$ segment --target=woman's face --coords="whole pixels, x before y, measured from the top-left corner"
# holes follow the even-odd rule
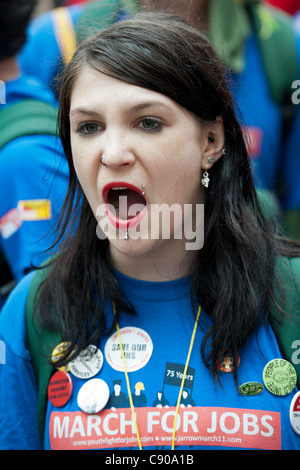
[[[195,116],[164,95],[153,91],[119,81],[86,66],[81,72],[76,81],[72,92],[70,113],[72,150],[75,169],[82,188],[101,227],[110,242],[111,255],[117,265],[117,258],[129,256],[148,256],[161,258],[171,251],[176,258],[176,253],[183,254],[187,238],[184,224],[195,227],[195,205],[204,203],[204,189],[200,182],[202,175],[202,169],[207,169],[203,162],[203,153],[207,147],[209,129],[203,128]],[[193,208],[192,220],[184,219],[185,207]],[[103,164],[99,161],[103,157]],[[175,216],[171,214],[173,208]]]

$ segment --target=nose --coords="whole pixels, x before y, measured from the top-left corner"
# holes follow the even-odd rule
[[[124,134],[119,132],[107,132],[103,143],[102,154],[100,161],[105,166],[112,168],[116,168],[127,165],[133,165],[135,162],[135,155],[133,149],[128,142],[128,140]]]

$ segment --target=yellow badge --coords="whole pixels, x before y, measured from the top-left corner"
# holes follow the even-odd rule
[[[61,359],[63,355],[63,353],[67,350],[70,345],[70,343],[68,342],[62,342],[55,347],[52,353],[52,359],[53,363],[54,363]],[[57,367],[57,369],[61,371],[67,372],[71,371],[70,370],[68,363],[66,366]]]
[[[24,200],[18,201],[18,209],[21,221],[33,221],[46,220],[50,220],[52,216],[51,203],[50,199],[37,199],[33,200]]]

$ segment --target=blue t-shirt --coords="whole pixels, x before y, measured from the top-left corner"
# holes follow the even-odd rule
[[[38,265],[45,259],[49,257],[49,253],[41,253],[52,245],[56,237],[53,232],[49,233],[57,218],[65,196],[68,185],[68,166],[65,158],[60,139],[53,135],[27,135],[12,140],[0,150],[0,186],[1,190],[0,207],[0,247],[3,251],[15,279],[19,280],[23,277],[26,270],[31,267],[31,263]],[[23,74],[18,79],[5,83],[6,93],[6,104],[0,105],[0,109],[4,109],[9,106],[27,99],[34,99],[58,106],[53,94],[45,85],[35,78]]]
[[[249,153],[252,160],[256,183],[258,187],[273,192],[277,183],[281,180],[280,197],[280,203],[285,210],[300,210],[300,186],[297,178],[300,173],[300,154],[298,141],[300,132],[300,108],[296,105],[294,122],[284,142],[282,138],[282,127],[281,110],[271,97],[269,87],[257,41],[252,34],[245,43],[245,68],[241,74],[232,74],[230,78],[230,85],[237,104],[243,115],[242,126],[245,122],[250,139],[250,146]],[[53,23],[53,12],[48,12],[33,21],[29,28],[29,39],[20,57],[22,69],[38,76],[47,84],[52,83],[61,63],[59,48],[55,38]],[[81,15],[83,6],[77,5],[69,8],[72,20],[75,26]],[[295,28],[297,55],[300,59],[300,32]],[[298,60],[299,77],[300,75],[300,60]],[[38,63],[33,58],[39,57]]]
[[[195,321],[195,316],[191,306],[189,277],[175,281],[157,283],[134,280],[116,272],[119,283],[137,311],[136,316],[121,313],[119,326],[128,372],[131,393],[143,449],[171,449],[174,415]],[[177,420],[176,435],[176,449],[300,449],[300,436],[294,432],[289,420],[289,408],[297,389],[284,396],[275,396],[265,388],[257,396],[242,396],[235,385],[233,373],[223,371],[231,369],[228,361],[220,362],[220,375],[222,386],[215,382],[201,359],[200,346],[204,335],[211,324],[209,316],[202,310],[191,355]],[[72,385],[72,395],[63,407],[54,406],[49,400],[47,406],[44,442],[45,449],[138,449],[136,434],[130,407],[118,336],[116,331],[102,338],[98,346],[102,353],[102,368],[92,377],[86,377],[80,362],[68,372]],[[5,363],[0,364],[0,449],[40,449],[37,427],[37,390],[27,345],[24,321],[24,307],[33,272],[23,279],[11,295],[0,316],[0,339],[5,348]],[[270,325],[263,325],[257,332],[250,335],[240,353],[238,372],[238,385],[253,382],[263,383],[263,371],[268,361],[281,357],[277,342]],[[103,410],[92,414],[81,411],[77,402],[81,388],[95,378],[105,382],[109,390],[109,400]],[[107,304],[106,315],[106,327],[110,327],[113,317],[111,306]],[[94,368],[93,363],[87,361],[84,371]]]

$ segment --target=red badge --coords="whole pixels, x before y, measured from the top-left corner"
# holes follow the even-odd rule
[[[48,387],[48,397],[53,406],[58,407],[63,407],[69,400],[71,396],[73,388],[73,384],[70,376],[67,372],[63,371],[57,371],[51,378]]]
[[[290,422],[293,429],[299,436],[300,434],[300,392],[298,391],[293,398],[293,399],[290,406]]]

